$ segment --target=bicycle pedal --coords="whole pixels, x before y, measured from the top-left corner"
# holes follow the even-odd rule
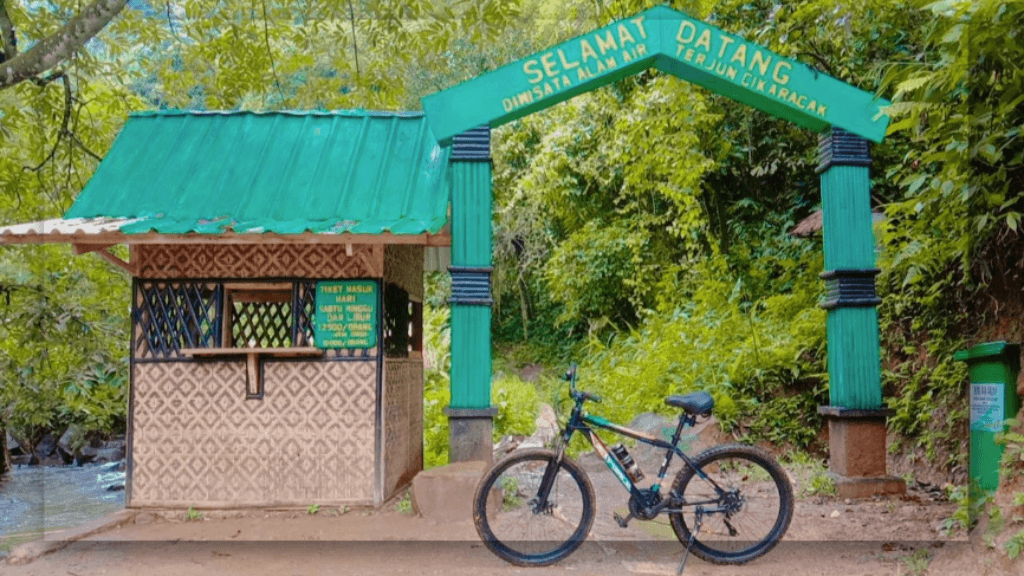
[[[622,528],[627,528],[629,522],[632,518],[632,515],[624,518],[619,513],[613,513],[613,518],[618,524]]]

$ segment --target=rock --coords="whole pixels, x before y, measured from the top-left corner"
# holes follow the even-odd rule
[[[126,488],[123,484],[115,484],[115,485],[108,486],[107,491],[113,492],[122,491]]]
[[[69,454],[74,454],[78,448],[85,443],[85,437],[84,432],[80,426],[71,424],[57,442],[57,447],[63,450]]]
[[[106,448],[98,450],[94,460],[95,463],[103,463],[116,462],[125,458],[125,451],[123,447],[119,448]]]
[[[534,435],[540,439],[542,443],[546,445],[556,438],[560,430],[557,416],[551,406],[547,404],[541,404],[538,416],[535,421],[537,429]]]
[[[675,429],[676,423],[658,414],[649,412],[639,414],[629,423],[628,427],[654,435],[663,438],[670,437]]]
[[[23,455],[13,456],[12,454],[11,461],[12,466],[21,466],[30,465],[32,460],[34,456],[26,454],[21,454]]]
[[[126,445],[125,439],[116,439],[114,440],[109,440],[103,444],[103,448],[112,449],[124,449]]]
[[[18,456],[24,453],[19,442],[11,435],[10,431],[6,431],[6,441],[8,450],[11,456]]]
[[[53,455],[56,451],[57,443],[57,439],[51,434],[45,434],[35,447],[34,454],[42,459],[44,457]]]
[[[685,428],[680,438],[679,447],[688,454],[694,456],[702,451],[723,443],[728,439],[719,429],[717,421],[713,416],[706,420],[698,422],[693,428]],[[636,416],[627,427],[647,433],[664,440],[670,440],[678,424],[678,416],[669,418],[653,413],[643,413]],[[665,451],[643,443],[638,442],[635,448],[630,450],[643,470],[656,470],[661,464]]]
[[[516,448],[524,449],[537,448],[541,448],[545,447],[543,442],[535,435],[525,438]]]
[[[831,518],[839,518],[841,515],[841,513],[837,510],[833,510],[830,515]]]
[[[84,431],[79,425],[71,425],[60,438],[57,443],[57,452],[62,458],[65,464],[70,464],[77,461],[77,451],[86,442]]]
[[[60,458],[63,465],[68,465],[73,463],[75,459],[73,452],[68,452],[64,449],[58,444],[56,452],[56,456]]]
[[[494,445],[493,452],[493,459],[497,461],[516,448],[522,443],[524,437],[507,435],[502,438],[498,443]]]
[[[541,448],[550,446],[552,442],[558,435],[560,431],[558,423],[557,416],[551,406],[546,404],[541,404],[538,416],[535,421],[536,426],[536,430],[533,435],[522,440],[516,448],[520,449],[531,448]]]
[[[98,454],[99,450],[89,445],[85,445],[78,449],[75,454],[75,459],[76,465],[81,466],[84,464],[92,462]]]

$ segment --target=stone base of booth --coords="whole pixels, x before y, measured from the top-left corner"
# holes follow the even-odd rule
[[[479,481],[489,464],[482,461],[459,462],[421,472],[414,477],[412,484],[412,503],[415,511],[423,517],[438,522],[458,522],[472,519],[472,499]],[[499,502],[502,497],[500,492],[495,491],[492,496]]]
[[[493,418],[497,412],[497,407],[479,409],[453,408],[444,408],[444,413],[449,419],[449,462],[461,462],[480,461],[489,463],[493,462]]]
[[[842,498],[863,498],[875,495],[902,494],[906,491],[905,482],[900,478],[887,475],[886,464],[887,447],[886,442],[887,429],[884,420],[895,412],[890,409],[849,409],[832,406],[819,406],[819,413],[827,417],[829,422],[829,465],[831,475],[836,485],[838,496]]]

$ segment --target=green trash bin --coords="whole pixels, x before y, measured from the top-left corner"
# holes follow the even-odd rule
[[[977,345],[967,350],[956,352],[953,359],[968,363],[970,383],[970,476],[982,490],[993,491],[998,488],[999,480],[998,468],[1004,447],[995,443],[994,437],[996,433],[1004,431],[1003,421],[1015,417],[1020,407],[1020,400],[1017,391],[1017,379],[1020,368],[1020,345],[1003,342],[991,342]]]

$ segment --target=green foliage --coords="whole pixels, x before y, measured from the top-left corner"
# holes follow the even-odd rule
[[[402,497],[398,501],[395,505],[395,511],[402,514],[412,514],[413,510],[411,499],[411,490],[406,490]]]
[[[0,415],[19,437],[33,443],[49,428],[77,424],[89,431],[123,432],[126,412],[127,366],[124,356],[124,344],[128,339],[127,319],[128,283],[123,275],[111,272],[100,260],[81,259],[69,264],[66,256],[56,253],[57,247],[35,248],[30,256],[28,248],[6,249],[0,256],[0,287],[6,294],[0,304],[0,312],[6,319],[0,326],[0,376],[5,384],[0,389]]]
[[[1011,561],[1016,559],[1024,549],[1024,529],[1021,529],[1007,540],[1004,544],[1004,550]]]
[[[798,284],[788,293],[767,296],[748,293],[741,278],[731,275],[723,263],[707,262],[689,273],[690,298],[676,308],[670,308],[671,302],[646,317],[642,329],[616,339],[610,346],[593,340],[589,357],[582,362],[583,387],[594,389],[609,399],[604,413],[613,420],[626,421],[639,411],[672,412],[662,404],[664,396],[701,390],[709,391],[716,400],[716,416],[728,425],[743,420],[741,431],[756,439],[761,438],[806,448],[817,435],[816,403],[822,403],[825,388],[823,382],[824,312],[817,307],[817,286],[810,282]],[[820,267],[820,257],[795,246],[797,258],[789,260],[790,274],[813,276]]]
[[[523,500],[519,495],[519,480],[513,476],[508,476],[503,476],[501,481],[503,498],[503,510],[507,511],[515,509],[522,505]]]
[[[503,376],[492,381],[492,403],[498,407],[498,412],[493,421],[493,438],[495,442],[507,435],[517,435],[528,436],[534,433],[536,429],[536,417],[539,404],[536,388],[532,384],[514,376]]]
[[[943,520],[942,526],[944,531],[949,535],[961,529],[965,534],[974,527],[980,515],[992,501],[992,495],[981,489],[973,478],[969,486],[950,486],[947,490],[947,498],[958,506],[951,517]]]
[[[924,31],[924,46],[902,63],[888,67],[883,86],[896,91],[890,112],[895,122],[889,130],[913,141],[914,151],[888,173],[905,187],[906,197],[889,208],[902,233],[896,245],[896,259],[913,258],[907,267],[904,284],[933,282],[951,267],[965,278],[978,263],[979,248],[1003,228],[1016,235],[1024,206],[1022,158],[1024,151],[1019,132],[1024,115],[1024,76],[1018,68],[1024,52],[1019,23],[1024,16],[1024,7],[1018,1],[982,0],[975,2],[935,2],[922,8],[931,17]],[[979,280],[987,280],[983,269]]]
[[[926,548],[918,548],[908,555],[902,558],[902,560],[907,569],[908,573],[914,576],[920,576],[927,571],[931,558],[931,552]]]
[[[423,311],[424,333],[424,379],[424,466],[427,469],[448,464],[448,420],[443,411],[450,403],[450,329],[448,309],[425,304]]]
[[[204,519],[204,515],[190,506],[186,512],[185,521],[200,521]]]
[[[311,504],[311,505],[307,507],[307,514],[310,515],[314,515],[318,513],[320,508],[320,504]]]
[[[122,433],[126,430],[126,414],[128,386],[125,377],[124,366],[96,364],[89,367],[77,382],[68,383],[61,392],[60,414],[88,431],[108,431]]]
[[[1006,432],[996,432],[994,441],[1004,447],[1000,463],[1000,482],[1006,482],[1024,475],[1024,428],[1019,420],[1013,418],[1005,421]]]
[[[802,485],[801,495],[805,497],[815,495],[834,497],[837,493],[835,484],[828,472],[826,462],[809,456],[806,452],[797,451],[788,453],[784,465],[787,471],[798,476]]]

